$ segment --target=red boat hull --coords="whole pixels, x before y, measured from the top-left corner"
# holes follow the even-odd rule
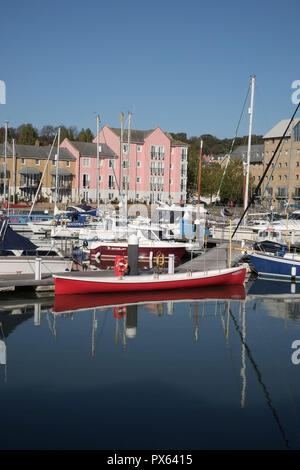
[[[187,276],[179,278],[174,275],[161,275],[157,280],[149,275],[135,276],[136,281],[133,282],[133,278],[126,276],[122,279],[111,276],[108,282],[100,278],[96,279],[86,277],[86,279],[67,276],[58,276],[54,275],[55,287],[55,294],[79,294],[109,292],[126,292],[149,291],[156,291],[172,289],[193,288],[220,285],[243,285],[246,274],[246,268],[233,269],[231,270],[225,270],[218,272],[214,271],[211,275],[208,273],[195,273],[191,276]]]
[[[128,292],[117,293],[113,296],[107,293],[83,295],[74,297],[74,295],[59,295],[55,296],[55,301],[53,311],[57,313],[65,311],[72,311],[98,307],[111,306],[142,303],[149,302],[188,300],[207,299],[225,299],[240,300],[245,299],[245,289],[243,285],[223,285],[219,286],[210,286],[205,288],[168,290],[155,292]]]

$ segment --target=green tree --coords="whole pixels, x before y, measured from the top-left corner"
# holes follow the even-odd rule
[[[60,128],[61,128],[60,139],[61,143],[65,138],[67,138],[72,141],[76,140],[78,135],[78,132],[76,127],[75,126],[71,126],[68,128],[63,125],[61,125]]]
[[[90,129],[91,128],[87,128],[86,130],[82,128],[77,137],[77,140],[83,142],[92,142],[94,138],[94,136]]]
[[[31,125],[33,124],[27,123],[29,124],[24,124],[18,127],[17,131],[18,135],[17,142],[18,144],[27,145],[34,145],[38,136],[38,131]]]
[[[42,146],[43,145],[51,145],[53,142],[54,136],[55,138],[56,131],[55,127],[51,125],[46,125],[44,126],[43,126],[39,133],[39,140]]]
[[[91,128],[87,128],[86,131],[86,142],[92,142],[94,138],[94,135],[90,129]]]
[[[217,194],[219,187],[223,171],[221,167],[218,163],[214,163],[210,164],[207,164],[202,167],[201,174],[201,184],[200,189],[201,195],[205,196],[210,197],[211,201],[213,196]]]
[[[241,204],[243,201],[244,184],[243,165],[241,161],[230,161],[225,172],[220,192],[220,196],[221,200],[225,203],[232,201],[236,204]]]
[[[78,141],[82,142],[86,142],[86,131],[82,128],[77,137]]]

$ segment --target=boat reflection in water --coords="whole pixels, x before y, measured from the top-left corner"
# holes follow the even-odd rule
[[[247,291],[247,300],[259,300],[264,305],[271,316],[286,319],[284,320],[291,319],[295,321],[300,321],[300,283],[292,282],[289,280],[283,281],[285,280],[267,279],[258,278],[249,284]]]
[[[243,285],[227,285],[225,286],[213,286],[205,288],[183,289],[158,291],[124,292],[106,293],[100,294],[66,295],[59,295],[55,297],[55,300],[53,312],[57,313],[67,311],[85,310],[89,308],[100,307],[114,307],[129,304],[134,304],[157,303],[171,301],[183,302],[191,300],[206,299],[234,299],[238,300],[245,299],[245,289]]]

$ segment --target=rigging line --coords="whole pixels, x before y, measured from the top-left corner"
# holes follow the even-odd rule
[[[240,338],[242,345],[245,347],[249,360],[253,367],[258,379],[258,381],[262,387],[265,396],[269,407],[279,428],[280,432],[285,443],[287,448],[290,448],[290,445],[283,428],[281,424],[277,413],[272,403],[271,397],[269,392],[266,386],[262,380],[262,376],[260,371],[253,357],[249,347],[245,340],[244,340],[242,331],[241,331],[237,321],[230,308],[229,312]]]
[[[278,150],[281,145],[290,126],[300,106],[300,100],[286,128],[284,133],[281,138],[274,152],[274,154],[266,167],[266,168],[251,198],[238,223],[231,238],[233,238],[239,227],[245,215],[255,199],[267,173],[273,161],[274,160]],[[292,139],[292,134],[291,137]]]
[[[249,84],[247,92],[243,105],[241,113],[239,118],[234,137],[232,141],[229,153],[227,159],[226,165],[222,176],[217,195],[217,197],[214,203],[215,205],[220,193],[220,192],[228,165],[230,160],[230,157],[232,153],[234,144],[238,133],[239,128],[242,118],[246,104],[249,94],[250,88],[250,84]]]
[[[29,213],[28,218],[31,216],[32,211],[34,207],[40,191],[43,179],[45,175],[50,158],[53,150],[54,146],[58,133],[56,133],[52,143],[48,157],[43,171],[42,176],[39,183],[31,208]]]
[[[284,143],[283,141],[282,144],[279,150],[277,158],[275,163],[273,167],[269,177],[268,178],[267,183],[262,196],[262,200],[264,198],[270,181],[276,166],[278,162],[278,160],[280,156]]]

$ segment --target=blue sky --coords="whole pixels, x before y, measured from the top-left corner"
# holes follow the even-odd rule
[[[208,2],[192,0],[138,0],[121,1],[117,0],[53,1],[19,1],[1,3],[1,48],[0,79],[6,82],[6,104],[0,104],[0,126],[6,119],[12,127],[29,122],[39,129],[45,124],[75,126],[79,129],[89,127],[95,132],[97,112],[101,117],[101,125],[120,126],[120,113],[133,112],[132,128],[137,129],[149,129],[159,125],[164,131],[187,133],[188,137],[209,133],[221,138],[233,137],[252,74],[256,74],[253,127],[253,134],[264,134],[281,119],[290,117],[295,107],[291,100],[293,80],[300,80],[299,55],[299,1],[257,0],[246,2],[233,0]],[[248,116],[244,115],[238,135],[248,134]]]

